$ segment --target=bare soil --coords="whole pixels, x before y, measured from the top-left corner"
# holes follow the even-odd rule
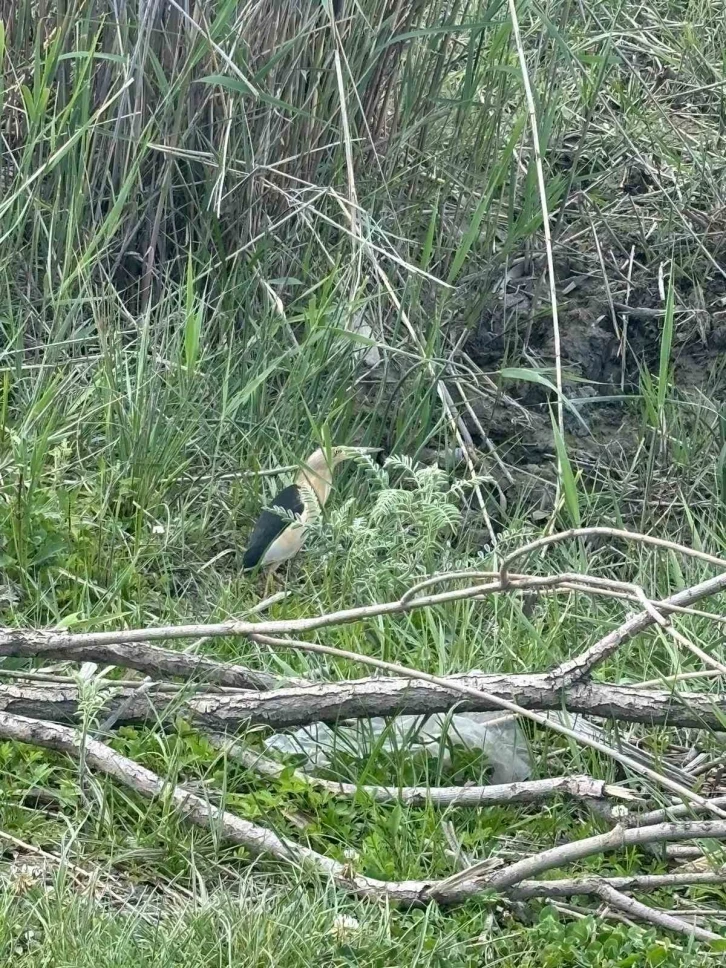
[[[664,284],[656,270],[639,267],[636,256],[629,280],[624,274],[605,280],[599,264],[592,258],[561,260],[557,266],[558,303],[564,392],[581,419],[569,409],[564,412],[568,449],[572,462],[592,480],[597,480],[598,468],[631,467],[641,451],[645,427],[641,389],[643,372],[658,375],[665,315]],[[492,463],[491,470],[509,498],[523,495],[535,515],[548,512],[551,502],[555,456],[550,411],[553,395],[544,385],[524,380],[506,380],[501,387],[520,406],[514,407],[503,398],[479,399],[472,403],[479,421],[468,421],[472,437],[480,445],[483,429],[514,476],[515,486],[506,480]],[[554,384],[555,353],[552,315],[541,266],[521,260],[512,266],[505,281],[491,295],[477,325],[464,344],[464,352],[478,367],[494,375],[505,366],[538,369]],[[684,278],[675,283],[674,334],[671,355],[674,392],[693,397],[700,392],[718,404],[726,387],[726,277],[713,266],[709,274],[699,284]]]

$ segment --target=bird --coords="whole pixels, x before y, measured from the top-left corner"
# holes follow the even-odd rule
[[[243,559],[243,571],[250,571],[260,568],[268,569],[271,574],[281,565],[299,552],[304,543],[308,526],[318,519],[332,488],[333,471],[339,463],[363,454],[377,453],[380,448],[340,446],[331,448],[327,453],[323,448],[316,449],[302,466],[296,477],[295,482],[279,492],[271,503],[271,510],[266,508],[262,510],[251,533]]]

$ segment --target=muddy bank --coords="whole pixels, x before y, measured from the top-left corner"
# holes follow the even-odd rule
[[[560,261],[556,267],[564,392],[572,406],[564,411],[568,450],[575,466],[593,481],[604,466],[617,475],[617,468],[632,469],[648,435],[643,389],[658,375],[665,322],[664,282],[655,271],[635,270],[628,277],[604,279],[602,271],[589,259]],[[515,479],[514,485],[491,462],[490,469],[509,497],[525,496],[534,513],[546,511],[551,503],[555,456],[550,411],[555,399],[545,384],[514,378],[498,382],[511,401],[495,394],[469,400],[477,418],[465,417],[476,445],[486,446],[483,436],[488,436]],[[494,377],[505,368],[537,370],[553,383],[555,355],[552,315],[541,265],[521,260],[515,263],[487,299],[478,323],[464,340],[463,351],[471,362]],[[697,391],[718,402],[726,390],[726,279],[715,270],[700,285],[683,278],[674,285],[674,326],[670,358],[673,377],[673,393],[695,396]]]

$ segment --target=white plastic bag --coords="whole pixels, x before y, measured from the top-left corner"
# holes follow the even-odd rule
[[[359,720],[352,724],[335,728],[320,723],[300,728],[291,733],[277,734],[264,741],[268,750],[286,754],[305,754],[306,760],[301,769],[314,769],[328,766],[336,752],[365,760],[378,743],[386,751],[426,752],[431,757],[442,751],[444,764],[450,761],[449,749],[451,745],[483,752],[492,770],[491,783],[507,783],[525,780],[531,775],[531,765],[527,743],[520,726],[512,716],[498,712],[489,713],[433,714],[429,717],[402,715],[388,723],[382,718]]]

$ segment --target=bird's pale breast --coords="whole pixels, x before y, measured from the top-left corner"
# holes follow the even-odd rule
[[[285,529],[268,547],[262,559],[262,566],[268,566],[281,563],[296,555],[305,541],[305,528],[301,522],[294,522]]]

